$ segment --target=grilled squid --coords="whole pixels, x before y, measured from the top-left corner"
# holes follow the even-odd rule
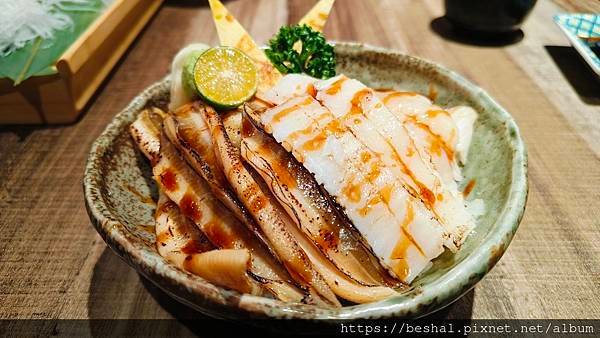
[[[217,250],[206,237],[190,220],[183,216],[175,203],[170,200],[161,191],[155,215],[156,243],[159,254],[176,266],[201,277],[214,284],[244,293],[259,295],[264,293],[261,286],[248,274],[251,262],[251,255],[247,249],[235,249]]]
[[[409,282],[428,267],[430,260],[438,256],[443,250],[442,230],[429,211],[419,200],[408,194],[393,172],[383,164],[378,154],[362,143],[349,131],[342,127],[329,110],[321,105],[314,98],[307,96],[292,99],[283,104],[262,113],[256,118],[266,131],[271,131],[273,136],[295,157],[336,200],[357,229],[370,245],[382,264],[394,276],[405,282]],[[286,118],[279,118],[285,114]]]
[[[215,247],[222,249],[246,250],[251,256],[248,274],[280,300],[293,302],[302,302],[305,297],[304,293],[290,283],[290,276],[264,248],[257,239],[252,236],[226,208],[213,198],[205,182],[180,157],[173,145],[163,135],[161,140],[161,119],[166,115],[157,109],[142,111],[130,128],[130,132],[138,146],[153,164],[153,171],[161,191],[177,205],[183,214],[195,224]],[[240,253],[228,252],[230,258],[234,253],[239,259]],[[217,256],[206,256],[212,260],[216,260]]]
[[[198,112],[202,110],[202,103],[194,102],[183,106],[164,120],[164,127],[165,133],[174,146],[175,145],[191,167],[200,175],[204,178],[213,194],[241,221],[253,229],[254,234],[262,239],[262,235],[251,216],[237,198],[228,182],[218,164],[216,155],[214,151],[210,132],[201,116]]]
[[[212,107],[205,106],[203,110],[202,115],[211,132],[214,148],[220,160],[221,166],[232,187],[242,202],[255,219],[276,255],[295,281],[308,292],[313,302],[325,306],[341,306],[335,295],[311,262],[305,251],[301,248],[292,232],[296,228],[292,221],[285,216],[285,212],[259,184],[248,170],[243,165],[239,150],[231,142],[227,134],[221,118]]]
[[[151,108],[142,111],[134,122],[130,126],[129,131],[140,150],[149,161],[153,164],[157,162],[159,158],[160,148],[160,135],[162,127],[162,122],[166,114],[161,110],[157,108]]]
[[[392,296],[426,270],[444,250],[457,251],[474,226],[474,218],[458,188],[462,176],[459,164],[466,160],[477,114],[472,108],[461,106],[446,110],[433,104],[427,97],[414,93],[389,90],[376,91],[355,80],[342,75],[324,81],[303,75],[286,75],[272,88],[239,109],[220,113],[201,102],[188,103],[167,116],[158,109],[143,111],[129,129],[141,150],[151,162],[161,195],[156,216],[158,252],[178,267],[201,276],[212,282],[241,292],[260,295],[267,291],[280,300],[330,307],[341,306],[337,297],[357,303],[373,302]]]
[[[222,249],[249,249],[253,258],[251,271],[263,285],[281,299],[293,299],[293,301],[302,301],[304,295],[288,283],[289,276],[268,253],[260,243],[223,204],[214,197],[207,185],[187,164],[179,155],[174,147],[163,134],[161,141],[161,154],[159,162],[153,168],[154,175],[160,187],[170,199],[177,204],[185,216],[191,219],[206,235],[213,244]]]
[[[243,119],[242,126],[242,134],[241,153],[245,160],[252,165],[268,185],[271,191],[304,234],[297,232],[295,236],[303,249],[307,252],[312,262],[338,296],[354,302],[361,303],[379,300],[393,295],[396,291],[383,285],[394,283],[362,241],[321,191],[314,178],[277,143],[254,126],[247,117]]]

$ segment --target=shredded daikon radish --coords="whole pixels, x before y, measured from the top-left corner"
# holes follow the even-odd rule
[[[72,28],[73,23],[71,17],[64,12],[67,11],[99,11],[98,1],[90,0],[16,0],[4,1],[0,1],[0,56],[6,56],[26,45],[29,42],[38,38],[44,40],[51,39],[56,31]],[[113,0],[102,0],[102,5],[106,5]]]

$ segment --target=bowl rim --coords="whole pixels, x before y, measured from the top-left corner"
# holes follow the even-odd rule
[[[495,107],[495,113],[506,125],[512,150],[511,184],[506,203],[489,232],[480,245],[449,271],[437,279],[435,283],[414,288],[408,295],[400,294],[381,301],[332,309],[319,308],[313,305],[287,303],[273,299],[237,293],[211,284],[199,277],[180,270],[163,260],[164,269],[158,272],[155,265],[160,263],[156,257],[151,257],[130,240],[133,236],[111,215],[94,178],[101,160],[110,148],[110,144],[129,124],[128,115],[136,114],[144,108],[150,97],[162,91],[169,81],[168,76],[150,86],[139,94],[120,112],[115,116],[92,145],[85,168],[83,183],[86,209],[93,225],[111,249],[146,278],[178,300],[208,315],[219,317],[223,315],[194,302],[212,302],[211,306],[231,311],[232,306],[243,316],[268,318],[333,319],[339,320],[364,318],[421,317],[446,307],[471,289],[499,260],[509,245],[524,214],[528,193],[527,169],[528,163],[526,147],[521,137],[519,129],[511,115],[482,89],[455,72],[437,63],[395,50],[354,42],[335,42],[336,47],[347,48],[356,52],[372,52],[402,58],[434,68],[444,79],[458,86],[471,96]],[[189,300],[179,295],[182,290],[195,301]]]

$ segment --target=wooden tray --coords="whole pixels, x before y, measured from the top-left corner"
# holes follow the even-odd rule
[[[90,98],[134,39],[160,6],[163,0],[116,0],[91,25],[56,62],[57,74],[33,77],[14,87],[12,81],[7,79],[0,79],[0,124],[61,124],[75,121]]]

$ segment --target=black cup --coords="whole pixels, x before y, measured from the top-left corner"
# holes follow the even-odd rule
[[[517,31],[534,6],[537,0],[445,0],[446,18],[457,28],[478,33],[491,34],[502,34],[511,33]]]

